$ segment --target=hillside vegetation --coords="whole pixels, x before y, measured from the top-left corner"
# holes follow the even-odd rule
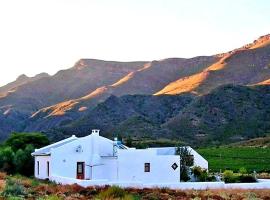
[[[175,96],[166,95],[162,96],[131,95],[120,97],[111,96],[103,103],[101,103],[82,118],[74,121],[68,120],[60,126],[49,129],[48,134],[52,134],[51,136],[62,134],[67,134],[74,132],[81,136],[89,134],[90,130],[94,128],[99,128],[104,136],[111,137],[121,134],[125,137],[129,136],[143,140],[148,138],[152,139],[163,138],[184,142],[194,145],[211,145],[224,144],[255,137],[264,136],[270,131],[270,86],[242,86],[229,85],[222,86],[207,95],[197,96],[186,94]]]
[[[227,146],[236,147],[260,147],[265,148],[270,147],[270,136],[265,136],[267,137],[260,137],[244,141],[233,143]]]

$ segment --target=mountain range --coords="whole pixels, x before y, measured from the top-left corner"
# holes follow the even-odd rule
[[[28,132],[37,131],[44,132],[53,140],[61,139],[73,134],[77,134],[81,136],[89,134],[91,128],[99,128],[105,136],[112,136],[119,134],[136,138],[164,138],[181,140],[190,143],[215,143],[236,141],[267,135],[270,131],[269,89],[270,85],[270,34],[261,37],[249,44],[226,53],[218,54],[211,56],[200,56],[192,58],[173,58],[151,61],[123,62],[107,61],[91,59],[80,59],[73,67],[66,70],[61,70],[52,76],[42,73],[34,77],[20,76],[15,81],[0,88],[0,140],[6,139],[11,132]]]

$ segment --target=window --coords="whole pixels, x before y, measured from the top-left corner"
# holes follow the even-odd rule
[[[37,161],[37,175],[39,175],[39,161]]]
[[[49,177],[50,170],[49,169],[49,161],[47,161],[47,176]]]
[[[83,167],[84,169],[84,162],[78,162],[77,165],[77,173],[79,174],[83,174],[84,170]]]
[[[144,166],[144,172],[150,172],[150,163],[145,163]]]

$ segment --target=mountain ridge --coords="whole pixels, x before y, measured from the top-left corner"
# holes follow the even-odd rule
[[[268,86],[270,78],[270,34],[259,38],[251,43],[226,53],[209,56],[199,56],[192,58],[169,58],[160,60],[127,62],[107,61],[95,59],[81,59],[75,63],[73,67],[65,70],[61,70],[52,76],[39,77],[38,75],[36,80],[28,81],[30,77],[22,76],[15,81],[14,87],[9,86],[10,90],[0,97],[0,118],[2,124],[0,128],[0,139],[4,140],[11,131],[43,131],[49,134],[48,130],[54,131],[61,127],[67,127],[75,121],[82,119],[89,115],[93,110],[112,96],[119,98],[126,95],[134,95],[134,99],[138,95],[152,95],[157,99],[165,95],[177,96],[189,94],[196,99],[212,93],[215,89],[227,84],[240,85],[248,87]],[[136,114],[133,118],[126,121],[121,125],[122,129],[128,124],[133,130],[136,126],[140,127],[139,121],[147,127],[155,127],[150,118],[146,120],[144,116]],[[170,137],[175,134],[168,126],[165,132],[162,128],[158,128],[166,137]],[[159,100],[150,100],[158,104]],[[0,91],[6,89],[0,86]],[[65,134],[67,134],[66,129],[62,129]],[[56,132],[59,136],[64,133]],[[132,102],[132,98],[127,98]],[[160,131],[155,130],[156,133]]]

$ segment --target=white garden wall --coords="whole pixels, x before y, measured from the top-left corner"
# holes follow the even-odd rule
[[[191,189],[199,190],[214,189],[270,189],[270,181],[266,181],[255,183],[242,183],[226,184],[223,182],[190,182],[168,183],[144,183],[137,181],[139,182],[110,182],[107,180],[81,180],[63,177],[56,176],[52,176],[51,179],[57,183],[64,184],[75,184],[75,183],[83,187],[94,186],[116,185],[123,188],[136,188],[140,189],[145,188],[164,188],[164,187],[172,189],[188,190]]]

